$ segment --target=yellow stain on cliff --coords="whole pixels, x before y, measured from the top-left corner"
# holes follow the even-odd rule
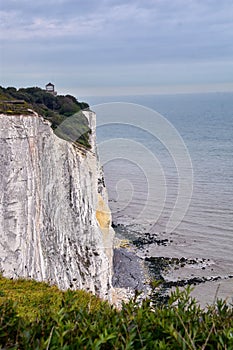
[[[111,221],[111,215],[110,210],[108,206],[104,201],[101,195],[99,193],[98,196],[98,201],[96,213],[96,218],[98,222],[101,229],[107,229],[110,227]]]

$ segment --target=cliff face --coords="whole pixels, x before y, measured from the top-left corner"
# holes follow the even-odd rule
[[[54,134],[48,122],[34,113],[28,116],[18,116],[0,115],[0,263],[0,268],[6,277],[27,277],[57,284],[60,289],[75,288],[82,288],[93,292],[108,299],[111,285],[112,265],[112,253],[113,231],[111,227],[111,216],[107,204],[107,194],[104,186],[103,175],[96,155],[95,132],[95,116],[93,112],[84,112],[89,121],[92,132],[90,138],[91,150],[86,150],[59,138]]]

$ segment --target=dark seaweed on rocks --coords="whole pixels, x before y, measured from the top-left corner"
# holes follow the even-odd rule
[[[159,246],[161,245],[165,246],[168,245],[169,241],[166,237],[166,239],[158,239],[156,235],[148,232],[147,233],[143,233],[145,234],[141,237],[139,237],[132,242],[134,245],[140,248],[144,246],[144,245],[151,244],[155,244]]]

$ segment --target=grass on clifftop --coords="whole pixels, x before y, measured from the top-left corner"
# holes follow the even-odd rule
[[[58,95],[56,96],[38,87],[21,88],[17,90],[16,88],[12,87],[4,88],[0,86],[0,114],[13,115],[31,115],[30,109],[33,110],[46,119],[50,121],[53,129],[56,130],[59,126],[59,131],[57,135],[62,138],[76,142],[88,148],[90,148],[89,140],[90,130],[87,119],[82,112],[82,110],[90,108],[88,104],[84,102],[79,102],[74,96],[68,95]],[[65,129],[62,133],[62,125],[65,121]],[[70,129],[72,129],[72,133],[70,135]],[[77,135],[76,139],[73,138]]]
[[[172,294],[167,305],[151,305],[151,301],[145,300],[140,306],[135,299],[126,304],[122,304],[122,310],[118,310],[89,293],[82,291],[72,291],[62,292],[53,286],[28,280],[11,280],[1,277],[0,282],[0,348],[9,349],[127,349],[202,349],[211,349],[215,350],[222,349],[233,349],[233,309],[223,301],[217,301],[216,305],[210,306],[203,311],[190,296],[188,289],[183,292],[177,291]]]

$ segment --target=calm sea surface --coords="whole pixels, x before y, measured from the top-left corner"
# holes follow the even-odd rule
[[[169,238],[170,243],[166,246],[151,245],[148,249],[148,255],[153,256],[162,256],[210,259],[208,264],[198,272],[188,269],[180,270],[167,278],[178,278],[196,275],[208,277],[221,276],[221,285],[218,292],[220,297],[233,297],[233,279],[228,277],[233,275],[233,93],[214,93],[212,94],[201,94],[158,96],[143,96],[89,99],[89,103],[95,104],[114,101],[136,103],[150,108],[162,114],[175,128],[183,139],[191,158],[193,173],[193,191],[189,207],[180,224],[169,234],[165,232],[165,226],[177,199],[178,193],[179,174],[172,158],[164,145],[142,129],[124,125],[107,125],[97,128],[98,142],[101,146],[105,141],[110,160],[104,164],[106,182],[109,194],[109,201],[115,223],[121,223],[127,226],[129,230],[143,234],[148,231]],[[145,152],[136,147],[131,160],[129,155],[115,158],[114,149],[108,141],[116,138],[120,138],[143,144]],[[214,291],[217,287],[217,283],[207,284],[199,286],[196,294],[202,300],[210,302]],[[163,169],[148,179],[148,168],[153,172],[156,167]],[[101,107],[92,106],[98,117],[101,121]],[[157,194],[152,198],[148,197],[148,185]],[[155,154],[159,164],[152,162],[150,156],[151,152]],[[139,214],[147,204],[147,213]],[[122,143],[123,153],[126,146]],[[158,178],[163,172],[163,179]],[[144,166],[140,166],[142,158]],[[140,118],[136,113],[134,118]],[[161,210],[161,200],[164,204]],[[146,125],[146,117],[143,116]],[[155,190],[159,187],[161,191]]]

